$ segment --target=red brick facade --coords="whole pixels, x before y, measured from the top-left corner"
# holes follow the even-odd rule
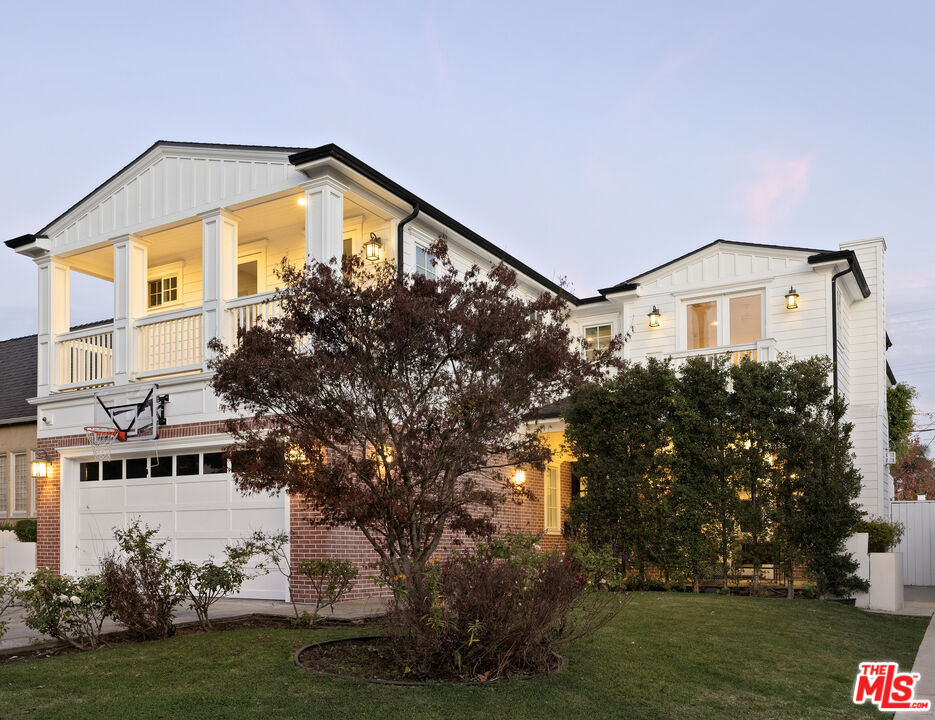
[[[378,557],[362,533],[350,528],[330,528],[315,524],[315,510],[302,499],[290,498],[291,563],[295,566],[303,559],[343,558],[353,561],[361,571],[349,599],[388,595],[388,589],[379,583]],[[58,570],[60,561],[60,459],[57,449],[87,445],[84,434],[38,439],[38,451],[52,464],[48,477],[37,481],[37,505],[38,527],[37,561],[39,566]],[[564,549],[564,540],[560,534],[543,534],[545,514],[544,472],[535,470],[526,470],[526,484],[533,496],[518,503],[509,500],[500,510],[497,519],[501,531],[542,535],[541,545],[546,548]],[[226,432],[226,424],[222,421],[167,426],[160,429],[160,439],[182,438]],[[561,505],[563,509],[569,505],[571,493],[570,462],[560,462]],[[310,582],[296,573],[292,581],[292,591],[297,601],[312,600]],[[437,554],[442,556],[464,545],[455,534],[446,534]]]

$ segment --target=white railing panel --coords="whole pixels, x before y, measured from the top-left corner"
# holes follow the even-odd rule
[[[66,388],[102,385],[112,381],[114,364],[113,351],[113,328],[99,326],[82,332],[63,334],[57,339],[58,351],[58,386]]]
[[[137,321],[137,330],[139,342],[139,374],[185,371],[198,368],[202,365],[203,351],[203,322],[202,307],[160,314]]]
[[[245,297],[228,303],[231,326],[231,338],[236,340],[239,330],[254,327],[258,325],[267,325],[270,319],[282,317],[282,305],[275,292]]]

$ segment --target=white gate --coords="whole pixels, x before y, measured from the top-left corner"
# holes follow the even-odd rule
[[[891,506],[891,519],[903,523],[906,529],[901,542],[894,550],[903,554],[903,574],[904,584],[916,586],[935,586],[935,510],[935,501],[892,501]]]

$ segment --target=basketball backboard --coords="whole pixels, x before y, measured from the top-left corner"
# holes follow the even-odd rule
[[[158,436],[157,395],[157,384],[149,384],[137,386],[101,389],[94,396],[94,426],[112,426],[123,432],[127,441],[155,440]]]

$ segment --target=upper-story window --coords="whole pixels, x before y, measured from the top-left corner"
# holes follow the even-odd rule
[[[177,273],[148,281],[148,308],[154,308],[178,302],[179,278]]]
[[[415,248],[416,262],[416,273],[422,275],[427,278],[433,280],[437,277],[435,268],[436,262],[434,256],[423,247],[417,244]]]
[[[763,304],[763,293],[754,293],[735,296],[726,296],[686,303],[686,333],[688,350],[702,349],[728,345],[751,344],[763,338],[762,308]]]
[[[594,360],[598,353],[608,348],[610,344],[612,335],[612,329],[610,324],[585,327],[584,329],[586,349],[586,356],[588,361]]]

